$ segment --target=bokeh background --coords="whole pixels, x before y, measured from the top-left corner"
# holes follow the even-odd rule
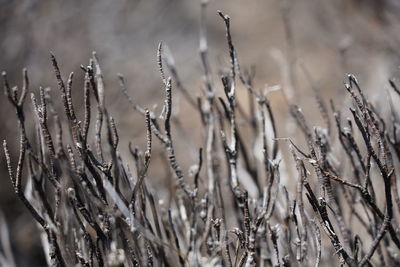
[[[199,36],[201,1],[191,0],[99,0],[95,1],[25,0],[18,1],[0,0],[0,71],[6,71],[11,84],[21,86],[21,69],[27,66],[33,93],[41,86],[58,89],[49,58],[50,50],[57,56],[64,80],[72,70],[76,75],[74,93],[79,101],[83,74],[78,66],[87,64],[92,51],[96,51],[102,67],[106,84],[107,104],[117,123],[121,138],[121,154],[128,153],[127,145],[129,141],[139,145],[144,142],[143,119],[133,112],[118,86],[117,73],[123,73],[126,79],[129,93],[136,102],[148,107],[162,104],[164,92],[159,76],[156,55],[157,45],[161,40],[168,46],[174,56],[181,79],[192,96],[199,94],[202,83],[202,72],[199,54]],[[216,11],[221,10],[230,15],[233,37],[242,67],[256,66],[255,88],[280,84],[287,88],[287,79],[282,73],[282,65],[285,61],[302,62],[310,72],[314,83],[326,100],[333,98],[339,107],[345,99],[343,85],[347,73],[354,73],[373,100],[386,92],[388,78],[400,77],[400,0],[342,0],[330,1],[308,0],[210,0],[207,9],[206,22],[210,60],[216,81],[220,69],[226,67],[228,62],[224,26]],[[19,266],[44,266],[44,258],[40,246],[39,234],[33,224],[33,220],[14,195],[6,170],[4,154],[0,152],[0,208],[9,226],[11,242]],[[296,88],[288,93],[293,102],[300,105],[314,125],[322,120],[312,112],[317,109],[310,87],[298,65],[294,63]],[[10,142],[13,161],[17,158],[17,124],[10,104],[0,95],[0,138]],[[278,117],[279,135],[283,137],[290,135],[291,129],[289,116],[281,92],[271,93],[272,106]],[[197,126],[198,114],[177,94],[176,105],[181,113],[181,124],[189,133]],[[188,166],[195,160],[179,153],[187,144],[178,142],[178,158]],[[162,180],[163,167],[153,166],[154,179]],[[190,141],[197,147],[202,144],[192,135]],[[385,106],[385,101],[378,105]],[[31,108],[28,101],[27,110]]]

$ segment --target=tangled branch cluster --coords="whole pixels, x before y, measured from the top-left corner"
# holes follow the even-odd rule
[[[29,89],[28,74],[24,69],[22,90],[10,86],[3,72],[5,94],[17,113],[20,141],[19,158],[15,169],[6,141],[4,147],[10,178],[16,194],[32,215],[45,235],[43,246],[49,265],[55,266],[188,266],[309,266],[336,262],[342,265],[356,266],[373,265],[392,266],[400,264],[399,216],[400,204],[395,166],[400,158],[399,118],[393,106],[391,120],[387,122],[367,99],[354,76],[349,75],[345,87],[352,101],[350,110],[353,117],[344,122],[340,112],[331,104],[332,114],[317,89],[315,92],[319,110],[326,123],[325,127],[310,127],[299,107],[288,102],[290,111],[304,135],[307,145],[303,150],[287,139],[298,174],[298,178],[288,177],[296,185],[294,190],[288,190],[281,182],[279,152],[278,139],[274,116],[266,91],[253,89],[254,72],[241,70],[231,34],[229,17],[219,12],[225,24],[230,62],[229,70],[222,73],[221,80],[225,97],[218,97],[208,61],[207,41],[203,24],[200,39],[200,56],[203,68],[204,84],[201,97],[193,98],[181,81],[172,57],[159,46],[158,63],[165,92],[163,118],[158,118],[154,112],[137,104],[129,97],[123,76],[119,76],[120,85],[135,111],[143,115],[147,131],[147,145],[144,151],[138,148],[129,147],[133,159],[135,172],[128,169],[128,159],[122,158],[119,152],[119,137],[116,125],[106,106],[103,76],[95,53],[88,65],[80,67],[85,74],[83,94],[84,102],[84,117],[79,120],[72,100],[73,73],[64,81],[55,56],[51,56],[65,115],[58,114],[48,89],[42,88],[38,97],[31,93],[31,99],[35,120],[35,138],[28,138],[26,122],[28,115],[24,108]],[[190,181],[176,157],[172,115],[174,86],[180,91],[190,105],[198,111],[205,138],[198,154],[198,160]],[[152,178],[148,174],[152,159],[152,146],[155,141],[163,144],[172,175],[179,187],[171,194],[172,200],[165,206],[151,186]],[[236,96],[238,81],[248,91],[250,111],[247,115]],[[242,127],[250,127],[251,137],[243,136]],[[253,184],[256,193],[249,194],[248,184]],[[400,91],[391,80],[392,89],[400,96]],[[172,77],[165,76],[164,64],[168,69]],[[258,138],[262,139],[262,147],[254,141]],[[342,158],[337,158],[337,150],[342,150]],[[257,151],[262,151],[262,158],[256,157]],[[352,172],[346,172],[345,162]],[[3,255],[2,259],[5,263],[9,257]],[[331,146],[337,137],[336,148]]]

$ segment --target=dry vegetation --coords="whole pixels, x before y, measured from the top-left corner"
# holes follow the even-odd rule
[[[63,111],[59,113],[49,88],[40,88],[40,95],[30,93],[28,75],[24,69],[22,88],[12,87],[3,73],[5,95],[14,108],[18,122],[20,143],[19,157],[10,154],[6,140],[4,146],[9,176],[16,194],[31,214],[42,234],[42,246],[49,265],[56,266],[316,266],[338,265],[359,266],[395,266],[400,264],[399,214],[400,208],[396,167],[399,161],[400,151],[398,106],[391,104],[391,116],[382,116],[367,98],[356,78],[349,74],[343,89],[351,100],[350,109],[351,118],[343,118],[332,101],[328,105],[315,87],[314,92],[320,114],[326,124],[312,128],[299,107],[286,100],[291,114],[304,136],[305,145],[297,144],[290,138],[279,138],[268,94],[277,88],[253,88],[254,71],[241,68],[231,35],[229,17],[219,12],[225,26],[230,65],[220,72],[220,80],[214,83],[208,60],[207,40],[203,23],[200,39],[200,56],[203,68],[204,85],[199,96],[194,98],[181,83],[174,61],[160,43],[157,58],[165,93],[164,107],[161,116],[130,98],[123,76],[119,75],[120,86],[135,111],[143,115],[143,124],[136,126],[147,128],[146,148],[128,146],[132,157],[122,157],[120,153],[118,129],[107,107],[102,71],[95,53],[87,66],[80,66],[85,75],[83,92],[84,114],[80,119],[71,94],[82,94],[74,88],[73,73],[65,80],[55,57],[51,55]],[[175,156],[176,129],[173,116],[186,116],[172,113],[177,90],[197,112],[204,138],[198,152],[198,160],[187,172]],[[169,167],[169,175],[177,186],[171,189],[169,200],[160,198],[151,183],[156,183],[147,170],[159,164],[151,154],[155,142],[162,144]],[[15,262],[8,244],[6,228],[2,228],[2,247],[0,258],[1,266],[14,266]],[[290,172],[280,172],[281,159],[298,171],[296,177],[284,177],[294,186],[286,188],[280,180]],[[390,81],[393,99],[399,100],[400,92],[394,81]],[[238,88],[248,93],[248,104],[236,97]],[[283,146],[289,147],[292,158],[283,158],[280,151]],[[222,84],[224,97],[218,97],[216,83]],[[27,129],[27,120],[34,120],[35,128]]]

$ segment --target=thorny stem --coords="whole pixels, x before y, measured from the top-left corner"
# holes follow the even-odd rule
[[[188,90],[183,86],[172,56],[160,42],[157,52],[157,62],[165,92],[163,124],[154,113],[136,104],[129,95],[122,75],[117,75],[120,86],[134,110],[144,117],[146,133],[146,145],[144,150],[130,146],[136,172],[132,173],[119,148],[121,130],[107,109],[105,98],[106,87],[98,59],[94,52],[88,66],[80,66],[85,73],[83,87],[83,122],[78,121],[79,112],[72,98],[73,72],[65,84],[55,57],[51,57],[72,144],[64,144],[62,116],[58,116],[48,89],[41,88],[37,99],[32,94],[37,140],[31,142],[25,128],[26,114],[23,107],[29,88],[27,70],[23,70],[22,91],[10,86],[6,73],[2,73],[5,96],[16,111],[20,138],[18,161],[14,170],[7,142],[3,143],[8,172],[14,191],[47,235],[46,245],[51,249],[47,259],[54,266],[92,266],[149,265],[182,266],[207,264],[237,266],[326,264],[331,258],[322,254],[331,245],[343,265],[355,266],[375,264],[375,258],[384,263],[399,264],[392,249],[388,233],[395,246],[400,248],[392,199],[398,203],[396,171],[388,141],[399,156],[400,146],[395,125],[388,125],[368,100],[355,77],[348,74],[348,82],[345,86],[354,103],[350,110],[352,117],[343,128],[339,111],[332,109],[338,131],[338,147],[331,146],[334,142],[330,127],[330,115],[323,100],[306,69],[304,71],[315,93],[320,112],[328,130],[318,127],[311,128],[299,107],[293,105],[290,110],[306,139],[308,150],[304,152],[288,138],[277,138],[277,122],[265,92],[257,93],[253,86],[254,73],[241,72],[231,33],[231,21],[228,15],[218,12],[225,25],[230,63],[230,73],[222,73],[222,84],[225,96],[216,101],[217,89],[213,84],[211,68],[208,59],[208,48],[205,23],[207,1],[203,1],[200,37],[200,57],[203,70],[202,95],[194,101]],[[171,123],[174,107],[172,78],[187,102],[199,110],[205,138],[197,155],[193,175],[193,187],[185,179],[184,165],[178,163],[173,140],[177,142]],[[299,176],[293,184],[294,191],[281,183],[278,141],[269,148],[268,139],[290,141],[290,148]],[[167,157],[162,157],[173,174],[165,171],[166,180],[174,175],[181,191],[170,190],[156,191],[151,185],[159,182],[149,168],[157,164],[157,149],[153,143],[153,134],[164,147]],[[250,96],[250,115],[246,115],[242,104],[236,96],[236,75]],[[377,187],[375,176],[381,176],[384,186],[385,211],[381,210],[379,197],[384,194]],[[360,237],[358,229],[353,228],[353,217],[357,218],[368,233],[367,237]],[[337,159],[336,150],[342,150],[350,161],[349,166]],[[259,137],[263,145],[258,147],[252,139],[252,154],[247,151],[248,140]],[[314,168],[317,184],[308,174],[305,163]],[[249,138],[243,134],[243,125],[250,125],[253,136]],[[92,94],[96,102],[97,120],[92,119]],[[321,226],[331,243],[321,241]],[[392,104],[392,124],[399,123]],[[293,42],[291,30],[287,24],[288,42]],[[169,69],[172,79],[165,75],[163,64]],[[389,81],[395,92],[400,95],[396,83]],[[272,129],[272,136],[266,131],[269,122]],[[254,191],[250,189],[249,177],[255,186]],[[313,189],[316,184],[320,187],[317,195]],[[304,192],[310,205],[303,202]],[[347,216],[349,209],[356,216]],[[164,195],[169,195],[169,201],[164,201]],[[94,133],[89,129],[95,122]],[[29,179],[22,179],[26,171]]]

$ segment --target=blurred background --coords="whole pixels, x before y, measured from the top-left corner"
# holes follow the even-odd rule
[[[49,87],[56,91],[57,86],[49,56],[50,50],[57,56],[64,80],[72,70],[76,75],[74,90],[78,103],[82,90],[83,73],[79,68],[80,64],[87,65],[92,51],[96,51],[99,58],[106,84],[107,104],[116,121],[121,137],[121,154],[128,154],[127,145],[129,141],[139,145],[145,142],[143,118],[131,110],[128,102],[119,89],[117,73],[122,73],[126,79],[129,93],[135,101],[145,107],[162,106],[164,93],[158,70],[156,54],[158,43],[163,40],[174,56],[181,80],[192,96],[199,94],[203,83],[199,49],[199,37],[201,1],[169,0],[100,0],[94,1],[24,0],[18,1],[0,0],[0,70],[7,72],[10,84],[21,86],[22,68],[27,67],[32,91],[37,93],[39,86]],[[220,10],[230,15],[233,38],[242,68],[256,67],[255,88],[280,84],[289,88],[283,69],[286,62],[294,62],[294,87],[286,92],[293,102],[300,105],[313,124],[320,123],[320,119],[312,113],[317,108],[310,85],[296,62],[302,62],[311,74],[314,83],[327,101],[332,98],[340,108],[346,94],[342,86],[348,72],[355,74],[372,98],[386,92],[388,78],[400,77],[400,0],[339,0],[333,1],[300,0],[210,0],[207,9],[206,24],[211,67],[217,82],[217,72],[228,64],[224,25],[216,11]],[[33,219],[16,198],[6,171],[4,154],[0,152],[0,207],[9,226],[13,249],[19,266],[44,266],[43,251],[36,249],[40,245],[39,234],[32,224]],[[13,162],[17,160],[17,123],[11,106],[1,93],[0,100],[0,138],[9,141]],[[281,92],[273,92],[271,96],[272,108],[277,112],[279,136],[285,137],[290,134],[289,116]],[[198,115],[177,92],[176,107],[187,115],[181,117],[182,126],[188,130],[197,125]],[[197,157],[190,158],[180,155],[178,146],[178,159],[187,164],[193,163]],[[161,176],[163,168],[154,167],[154,177]],[[201,142],[193,138],[194,148],[201,146]],[[27,101],[26,109],[31,110],[31,102]]]

